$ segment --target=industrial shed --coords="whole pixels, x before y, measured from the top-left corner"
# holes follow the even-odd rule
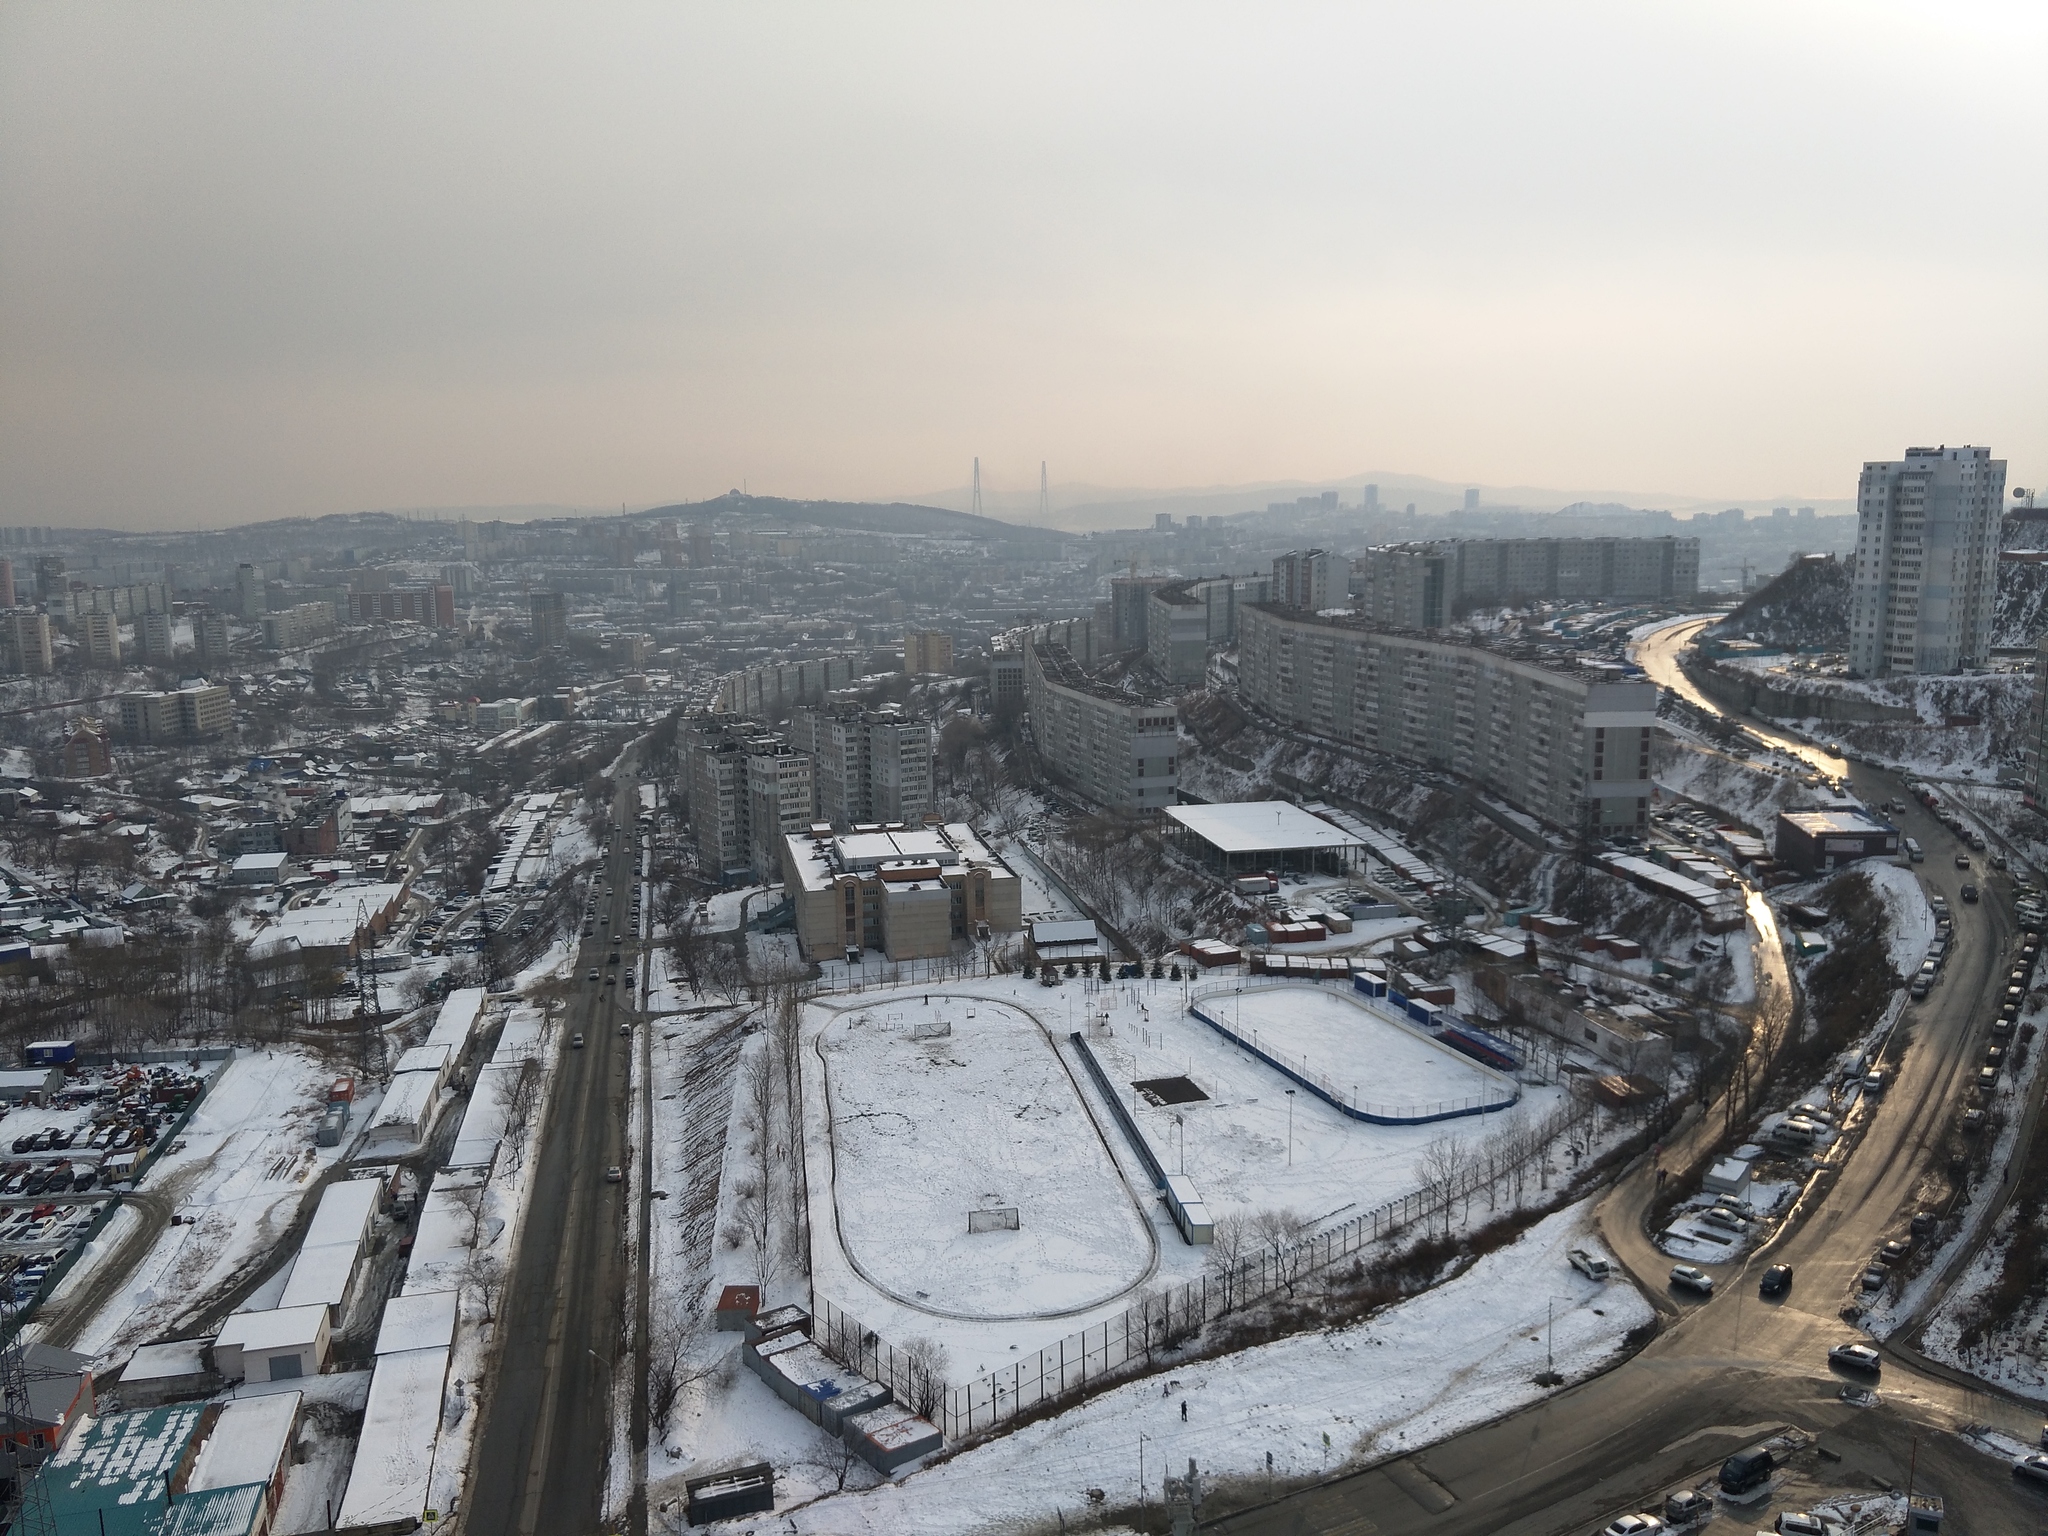
[[[328,1359],[331,1317],[326,1305],[306,1305],[231,1314],[213,1343],[214,1369],[229,1381],[269,1381],[297,1379],[319,1374]]]
[[[1263,801],[1165,807],[1165,813],[1180,847],[1209,866],[1229,875],[1255,871],[1348,873],[1356,869],[1365,844],[1362,838],[1286,801]]]

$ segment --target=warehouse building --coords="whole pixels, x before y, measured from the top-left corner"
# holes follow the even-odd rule
[[[1269,605],[1252,605],[1240,617],[1239,694],[1248,706],[1292,726],[1412,764],[1458,775],[1554,826],[1590,836],[1646,831],[1651,783],[1651,741],[1656,725],[1657,688],[1631,667],[1584,661],[1574,653],[1527,644],[1494,647],[1429,633],[1384,628],[1350,617],[1321,617]]]
[[[1899,830],[1862,810],[1837,809],[1781,812],[1776,821],[1776,858],[1782,866],[1810,876],[1873,857],[1896,857],[1901,850]]]

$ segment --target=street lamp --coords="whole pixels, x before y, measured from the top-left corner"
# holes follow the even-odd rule
[[[1296,1090],[1290,1087],[1286,1092],[1288,1104],[1288,1167],[1292,1167],[1292,1127],[1294,1103]]]

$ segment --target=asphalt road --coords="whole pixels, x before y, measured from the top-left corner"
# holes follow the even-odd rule
[[[632,1038],[620,1037],[620,1023],[633,1019],[632,996],[621,984],[589,983],[587,972],[622,978],[633,971],[632,897],[637,879],[637,781],[629,762],[620,767],[612,835],[595,911],[612,919],[582,942],[547,1122],[539,1136],[525,1229],[500,1310],[498,1365],[485,1409],[461,1524],[474,1536],[574,1536],[601,1530],[611,1431],[611,1409],[627,1273],[621,1252],[628,1185],[605,1182],[606,1168],[624,1165],[624,1114]],[[580,1049],[567,1042],[578,1031],[586,1042]],[[607,964],[616,941],[622,961]]]
[[[1927,999],[1907,1011],[1912,1039],[1889,1091],[1850,1123],[1851,1146],[1837,1168],[1818,1179],[1792,1222],[1761,1252],[1717,1270],[1718,1294],[1701,1305],[1667,1287],[1668,1266],[1641,1228],[1655,1185],[1647,1158],[1601,1204],[1602,1233],[1668,1319],[1659,1337],[1623,1366],[1527,1409],[1397,1461],[1203,1523],[1204,1531],[1252,1536],[1396,1536],[1427,1531],[1445,1536],[1552,1536],[1595,1531],[1618,1513],[1654,1508],[1664,1492],[1710,1474],[1727,1455],[1789,1424],[1813,1433],[1834,1461],[1813,1462],[1811,1488],[1870,1491],[1883,1481],[1945,1496],[1948,1534],[2048,1532],[2048,1498],[1948,1433],[1963,1424],[1992,1423],[2030,1444],[2042,1427],[2042,1410],[1975,1387],[1955,1373],[1927,1369],[1909,1349],[1888,1354],[1876,1407],[1854,1408],[1838,1398],[1845,1380],[1826,1365],[1828,1347],[1860,1337],[1841,1317],[1873,1252],[1926,1202],[1951,1126],[1980,1067],[2015,939],[2005,880],[1953,866],[1964,845],[1911,802],[1902,824],[1928,851],[1922,879],[1948,896],[1956,931],[1944,977]],[[1718,1516],[1709,1532],[1753,1532],[1799,1501]],[[1853,786],[1870,801],[1907,798],[1894,775],[1853,766]],[[1795,1266],[1792,1293],[1775,1303],[1755,1295],[1756,1275],[1776,1261]],[[1713,1110],[1678,1127],[1666,1157],[1709,1143],[1718,1127]],[[1978,884],[1988,899],[1965,906],[1957,894],[1965,880]],[[2040,1088],[2032,1105],[2011,1108],[2038,1117]]]

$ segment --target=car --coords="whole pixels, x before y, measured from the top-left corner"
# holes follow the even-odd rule
[[[1779,1536],[1828,1536],[1828,1527],[1817,1517],[1809,1513],[1797,1512],[1784,1512],[1777,1517],[1776,1530]]]
[[[607,975],[604,979],[604,984],[608,986],[615,986],[617,982],[617,975]]]
[[[617,965],[620,963],[621,955],[619,951],[615,950],[609,953],[608,962],[609,965]]]
[[[1916,1237],[1926,1236],[1933,1232],[1939,1220],[1933,1211],[1919,1211],[1912,1217],[1910,1224],[1911,1234]]]
[[[1973,884],[1966,884],[1961,887],[1960,894],[1962,901],[1969,904],[1976,904],[1979,899],[1979,892],[1977,886]]]
[[[1703,1295],[1711,1295],[1714,1285],[1713,1278],[1695,1266],[1681,1264],[1673,1267],[1669,1275],[1670,1285],[1691,1290]]]
[[[1861,1343],[1849,1343],[1832,1347],[1828,1352],[1829,1365],[1868,1373],[1874,1376],[1881,1374],[1882,1363],[1880,1354],[1873,1346]]]
[[[629,1037],[632,1031],[632,1025],[630,1021],[620,1023],[619,1031],[620,1037]]]
[[[1666,1498],[1663,1509],[1663,1519],[1670,1525],[1689,1525],[1705,1518],[1712,1513],[1712,1499],[1697,1489],[1687,1489],[1671,1494]]]
[[[593,968],[588,972],[586,980],[591,983],[596,983],[600,978],[600,972]]]
[[[1769,1267],[1764,1273],[1759,1282],[1759,1295],[1764,1296],[1777,1296],[1786,1293],[1791,1285],[1794,1273],[1792,1266],[1784,1264],[1776,1264]]]
[[[1653,1536],[1668,1529],[1658,1516],[1646,1513],[1637,1513],[1619,1517],[1602,1529],[1601,1536]]]
[[[1954,861],[1955,867],[1961,870],[1968,870],[1972,867],[1970,857],[1965,854],[1957,854]]]
[[[2013,1467],[2014,1475],[2023,1479],[2048,1485],[2048,1455],[2040,1454],[2033,1454],[2016,1461]]]
[[[1775,1460],[1769,1447],[1757,1447],[1731,1455],[1722,1465],[1718,1479],[1721,1491],[1725,1494],[1739,1496],[1750,1492],[1769,1481],[1775,1469]]]
[[[618,1166],[614,1165],[607,1168],[605,1174],[606,1183],[622,1183],[623,1176],[622,1169]]]
[[[585,1043],[585,1036],[580,1032],[572,1034],[571,1041],[571,1047],[577,1049],[583,1048]]]
[[[2004,854],[1992,856],[1990,863],[1993,870],[1998,871],[2006,871],[2009,867],[2009,860]]]
[[[1866,1094],[1882,1094],[1886,1084],[1886,1076],[1883,1068],[1875,1068],[1866,1074],[1863,1080],[1863,1089]]]

